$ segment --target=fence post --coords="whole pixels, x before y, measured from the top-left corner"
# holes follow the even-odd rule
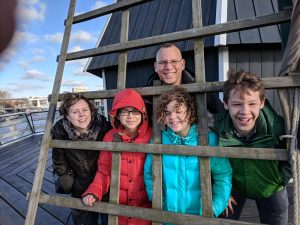
[[[30,111],[29,115],[30,113],[30,121],[26,112],[25,115],[25,116],[29,125],[32,132],[33,133],[35,133],[35,131],[32,115]]]

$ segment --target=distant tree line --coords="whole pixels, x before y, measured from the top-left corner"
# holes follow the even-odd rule
[[[12,96],[10,92],[4,90],[0,90],[0,108],[15,108],[21,105],[28,104],[28,100],[26,99],[12,99]]]
[[[7,91],[3,90],[0,90],[0,99],[3,100],[10,99],[11,97],[11,93]]]

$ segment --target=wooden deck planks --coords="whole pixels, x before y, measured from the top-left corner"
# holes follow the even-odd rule
[[[38,158],[41,135],[37,136],[33,136],[12,144],[0,148],[0,220],[0,225],[19,225],[24,224],[26,212],[27,212],[28,202],[26,199],[26,193],[31,191],[33,180]],[[70,212],[70,209],[57,207],[52,205],[40,205],[37,213],[36,224],[55,225],[61,225],[65,223]],[[42,191],[46,193],[54,193],[54,186],[52,182],[44,179]],[[47,165],[51,166],[51,157]],[[49,174],[48,174],[46,178],[51,179]],[[49,158],[51,155],[51,151],[48,156]]]
[[[24,220],[21,215],[12,208],[11,207],[8,203],[1,198],[0,201],[0,223],[3,224],[2,220],[3,221],[5,221],[5,224],[8,225],[13,225],[20,224],[24,223]]]

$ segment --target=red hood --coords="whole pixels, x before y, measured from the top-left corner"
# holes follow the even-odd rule
[[[116,128],[120,131],[121,127],[116,127],[115,124],[118,109],[126,107],[133,107],[139,110],[143,115],[143,120],[141,125],[140,126],[139,130],[139,134],[143,135],[147,130],[148,128],[148,117],[146,109],[145,104],[140,94],[136,91],[132,89],[126,89],[119,91],[115,96],[113,102],[112,109],[110,112],[112,126]]]

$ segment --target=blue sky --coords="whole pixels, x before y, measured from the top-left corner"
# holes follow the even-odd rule
[[[18,21],[18,27],[15,33],[12,43],[0,57],[0,90],[4,90],[10,92],[13,98],[40,96],[48,96],[52,91],[57,66],[56,57],[59,55],[64,31],[64,21],[67,16],[70,0],[19,0],[17,13]],[[88,59],[68,61],[65,66],[62,85],[59,92],[71,91],[73,87],[86,87],[89,91],[102,90],[102,79],[83,71]],[[68,52],[78,51],[95,47],[102,31],[107,21],[107,16],[78,24],[72,25],[72,32]],[[76,15],[114,3],[114,0],[103,0],[99,1],[91,0],[77,0],[75,14]]]

